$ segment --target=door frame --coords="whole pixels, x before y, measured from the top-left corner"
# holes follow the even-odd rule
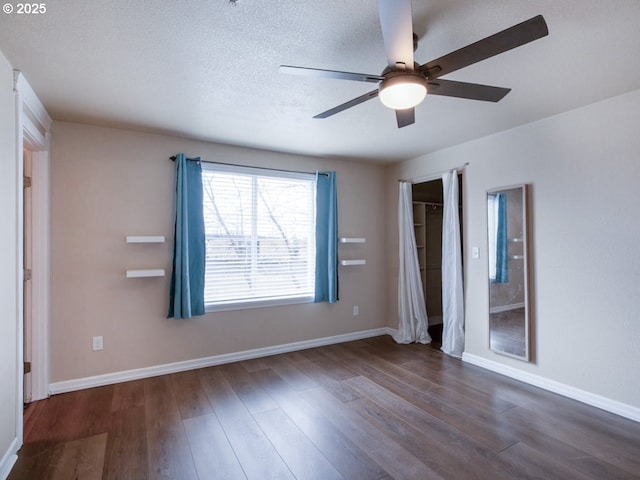
[[[23,158],[25,148],[30,150],[32,161],[32,262],[34,266],[32,276],[32,360],[32,400],[44,399],[49,396],[49,341],[50,309],[50,175],[50,132],[52,121],[42,104],[20,70],[14,70],[14,86],[16,121],[16,151],[18,196],[17,203],[18,240],[17,267],[18,278],[17,313],[17,349],[16,404],[16,430],[18,434],[19,443],[22,444],[23,420],[24,333],[23,244],[24,232],[23,215],[24,211],[23,200],[24,181]]]

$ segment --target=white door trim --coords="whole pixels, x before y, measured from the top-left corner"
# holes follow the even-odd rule
[[[50,196],[49,180],[50,176],[49,153],[48,149],[44,151],[32,152],[32,263],[34,267],[32,271],[32,303],[31,307],[32,321],[31,339],[32,343],[31,354],[32,367],[31,371],[32,401],[43,399],[49,397],[49,344],[50,288],[50,225],[49,221],[50,207]]]
[[[16,420],[17,443],[22,446],[23,424],[23,343],[24,339],[23,324],[23,264],[23,148],[27,148],[32,152],[33,166],[33,255],[34,273],[32,282],[33,296],[33,337],[34,354],[32,360],[32,392],[34,401],[49,396],[49,300],[50,290],[49,267],[49,240],[50,236],[49,219],[50,164],[49,160],[51,119],[37,96],[20,71],[14,69],[14,88],[16,111],[16,122],[17,202],[18,208],[16,220],[18,224],[17,278],[18,293],[17,297],[17,333]]]

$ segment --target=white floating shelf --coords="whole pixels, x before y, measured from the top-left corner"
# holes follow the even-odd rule
[[[339,239],[340,243],[364,243],[366,242],[366,238],[362,237],[340,237]]]
[[[156,277],[165,277],[165,269],[145,269],[143,270],[126,270],[126,277],[129,278]]]
[[[127,243],[165,243],[165,236],[127,236],[126,239]]]
[[[345,266],[361,265],[365,265],[367,260],[363,259],[352,259],[350,260],[340,260],[340,265]]]

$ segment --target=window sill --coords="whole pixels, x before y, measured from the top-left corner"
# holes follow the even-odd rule
[[[301,297],[287,297],[247,301],[229,302],[204,305],[206,313],[213,312],[228,311],[239,310],[277,306],[291,305],[296,304],[311,303],[315,300],[313,296],[305,296]]]

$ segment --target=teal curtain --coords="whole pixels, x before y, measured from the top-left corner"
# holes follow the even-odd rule
[[[168,318],[188,318],[205,313],[204,298],[205,266],[205,232],[203,212],[203,200],[202,173],[200,158],[188,159],[181,153],[176,156],[175,164],[176,168],[175,215],[173,270],[170,285],[170,292]]]
[[[501,193],[496,195],[496,201],[498,202],[497,215],[496,249],[496,276],[494,282],[497,283],[506,283],[509,281],[508,274],[508,247],[507,224],[507,199],[506,194]]]
[[[316,261],[315,290],[314,301],[334,303],[338,302],[338,270],[337,247],[338,242],[337,231],[338,226],[337,219],[337,201],[336,178],[335,172],[318,172],[316,187]]]

